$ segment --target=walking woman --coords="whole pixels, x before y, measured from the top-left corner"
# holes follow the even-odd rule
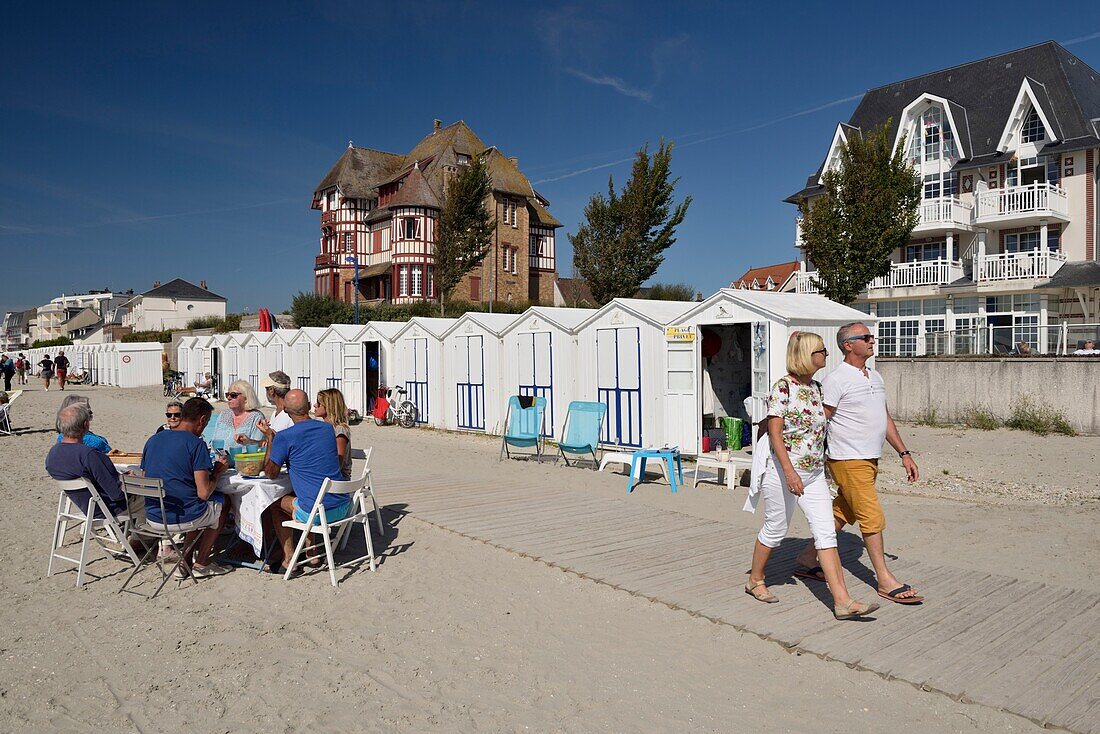
[[[37,364],[40,368],[40,376],[44,383],[45,390],[49,392],[50,383],[54,376],[54,363],[48,354],[44,354],[42,360]]]
[[[818,557],[833,598],[836,619],[853,619],[876,610],[878,603],[868,604],[851,599],[846,587],[839,558],[830,491],[824,476],[826,424],[821,384],[812,378],[824,366],[828,353],[820,336],[809,332],[795,332],[790,336],[786,357],[787,374],[776,382],[767,400],[767,433],[771,451],[759,476],[754,472],[753,481],[764,501],[764,524],[755,543],[750,574],[745,591],[759,601],[773,603],[778,601],[765,584],[765,567],[773,549],[778,546],[786,535],[796,505],[800,507],[808,522],[818,551]]]
[[[347,410],[344,397],[340,389],[330,388],[318,392],[314,408],[314,416],[331,424],[335,430],[338,458],[344,480],[348,482],[351,478],[352,465],[350,428],[347,419]]]

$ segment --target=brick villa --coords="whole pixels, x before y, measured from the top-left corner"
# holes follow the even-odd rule
[[[360,301],[388,301],[403,304],[436,298],[433,248],[435,227],[449,178],[476,156],[485,158],[492,181],[492,195],[487,204],[496,221],[496,229],[487,259],[461,281],[451,297],[456,300],[552,303],[556,276],[555,231],[562,225],[548,211],[549,202],[535,191],[514,157],[507,157],[495,147],[485,145],[462,120],[445,127],[436,119],[433,130],[405,155],[349,146],[314,191],[312,208],[321,211],[320,254],[315,258],[314,292],[351,302],[355,299],[354,257],[358,257]]]

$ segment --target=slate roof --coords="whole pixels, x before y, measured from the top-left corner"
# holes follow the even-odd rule
[[[847,124],[865,132],[891,119],[890,136],[894,136],[904,108],[925,92],[947,99],[957,128],[956,133],[964,160],[974,165],[1000,160],[1003,155],[996,150],[1024,79],[1031,79],[1031,86],[1059,138],[1057,143],[1048,143],[1042,150],[1046,152],[1071,151],[1100,145],[1100,132],[1093,120],[1100,118],[1100,74],[1055,41],[1040,44],[889,84],[866,92]],[[822,189],[817,183],[821,170],[821,166],[807,180],[805,188],[785,200],[791,202]]]
[[[208,290],[195,285],[180,278],[176,278],[158,287],[152,289],[141,294],[142,297],[161,298],[173,298],[178,300],[195,301],[227,301],[227,299]]]
[[[1055,287],[1063,288],[1100,286],[1100,262],[1092,261],[1081,261],[1079,262],[1068,262],[1062,265],[1047,283],[1036,287],[1044,288]]]
[[[400,189],[390,201],[388,206],[392,208],[402,206],[424,206],[439,209],[441,205],[441,200],[435,189],[430,185],[420,168],[414,165],[413,169],[406,175]]]
[[[349,147],[341,156],[315,190],[315,201],[323,190],[338,186],[345,196],[353,198],[369,198],[373,196],[377,182],[392,175],[403,163],[404,157],[398,154],[364,148]]]

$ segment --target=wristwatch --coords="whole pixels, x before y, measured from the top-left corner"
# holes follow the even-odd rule
[[[906,456],[911,456],[912,452],[910,450],[906,450],[898,453],[899,458],[903,458]]]

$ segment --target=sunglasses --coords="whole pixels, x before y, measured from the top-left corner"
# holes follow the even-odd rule
[[[871,334],[862,335],[849,337],[844,340],[847,342],[858,341],[862,341],[866,343],[870,343],[871,341],[875,340],[875,336]]]
[[[179,412],[175,412],[171,413],[166,412],[165,417],[170,420],[173,419],[180,419],[183,414]]]
[[[826,348],[822,348],[822,349],[811,352],[811,354],[821,354],[826,357],[828,357],[829,353],[827,349]]]
[[[234,399],[241,396],[244,393],[236,392],[227,392],[226,394],[227,398],[232,399]]]

